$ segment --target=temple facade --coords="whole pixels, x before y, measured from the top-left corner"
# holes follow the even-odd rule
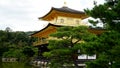
[[[49,35],[57,30],[56,29],[56,28],[64,26],[80,26],[80,25],[84,26],[88,26],[86,23],[82,22],[82,20],[88,17],[84,12],[72,9],[65,6],[64,6],[60,8],[56,8],[52,7],[50,11],[45,15],[41,17],[39,17],[39,20],[48,21],[49,23],[46,27],[39,31],[31,35],[33,37],[37,37],[38,39],[38,41],[34,43],[34,46],[38,46],[42,44],[49,43],[46,41],[45,43],[45,40],[49,39]]]

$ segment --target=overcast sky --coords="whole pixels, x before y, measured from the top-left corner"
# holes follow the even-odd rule
[[[67,3],[67,6],[70,8],[78,10],[83,11],[83,9],[87,8],[91,9],[93,6],[93,2],[94,0],[0,0],[0,30],[4,30],[6,27],[10,27],[13,31],[30,31],[39,30],[44,27],[46,26],[46,22],[45,22],[38,20],[38,17],[41,17],[48,13],[50,11],[51,7],[54,7],[59,8],[63,6],[64,5],[64,1],[68,2]],[[98,3],[99,4],[103,4],[104,2],[104,0],[96,0]]]

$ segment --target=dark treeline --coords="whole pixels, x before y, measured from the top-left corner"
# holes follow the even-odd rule
[[[8,58],[18,58],[20,62],[21,61],[25,61],[28,57],[33,57],[36,53],[37,49],[32,46],[32,42],[36,41],[35,40],[34,38],[30,37],[30,34],[34,32],[35,31],[31,32],[33,31],[29,32],[24,32],[20,31],[12,32],[10,29],[6,28],[6,30],[0,30],[0,57],[3,58],[1,57]]]

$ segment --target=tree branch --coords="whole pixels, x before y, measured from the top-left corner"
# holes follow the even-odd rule
[[[82,40],[80,39],[78,40],[77,41],[72,44],[75,44],[77,43]]]

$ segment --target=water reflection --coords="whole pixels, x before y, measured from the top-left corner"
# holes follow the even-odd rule
[[[24,63],[14,62],[12,63],[0,63],[0,68],[36,68],[31,65],[28,65]]]

